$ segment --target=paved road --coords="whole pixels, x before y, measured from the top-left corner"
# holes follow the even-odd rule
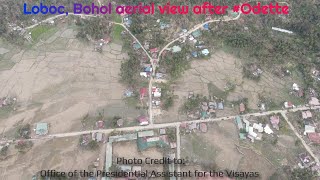
[[[155,129],[171,127],[175,127],[179,126],[184,123],[191,123],[212,122],[216,122],[228,120],[232,120],[237,116],[226,116],[228,117],[223,117],[204,119],[195,120],[187,121],[176,122],[157,124],[151,124],[147,126],[139,126],[127,127],[111,129],[107,129],[91,130],[83,131],[71,132],[63,133],[51,134],[46,136],[34,137],[28,140],[32,141],[44,139],[61,138],[66,137],[70,137],[97,132],[105,133],[109,133],[117,131],[117,132],[138,131],[151,129]],[[270,111],[259,113],[250,113],[242,115],[238,115],[241,116],[257,116],[255,117],[270,115],[276,113],[282,113],[293,112],[312,109],[320,109],[320,106],[316,106],[312,107],[302,106],[303,107],[299,107],[287,110],[285,109]],[[9,140],[5,142],[12,142],[12,140]]]

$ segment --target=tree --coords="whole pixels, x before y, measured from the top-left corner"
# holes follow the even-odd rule
[[[88,143],[87,147],[91,150],[96,150],[99,146],[97,142],[93,140],[92,140]]]
[[[311,180],[315,179],[315,172],[314,172],[309,168],[300,169],[302,168],[297,168],[293,170],[291,174],[291,178],[289,179],[294,180]]]

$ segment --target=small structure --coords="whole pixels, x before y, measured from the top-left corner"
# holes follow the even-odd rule
[[[207,23],[203,25],[203,29],[205,30],[209,30],[209,24]]]
[[[161,128],[159,131],[159,134],[162,135],[166,134],[166,129],[165,128]]]
[[[261,123],[257,124],[258,123],[253,123],[253,128],[257,130],[258,130],[259,133],[261,133],[265,130],[264,129]]]
[[[294,91],[299,91],[300,89],[298,85],[299,84],[293,83],[292,88]]]
[[[122,119],[118,119],[117,121],[117,125],[118,127],[122,127],[124,124],[124,120]]]
[[[151,55],[153,53],[157,53],[158,52],[158,48],[154,48],[150,49],[150,51]]]
[[[200,30],[197,30],[191,33],[194,38],[197,38],[201,36],[202,34]]]
[[[149,120],[148,117],[144,116],[139,116],[137,119],[140,125],[148,125],[149,124]]]
[[[154,131],[152,130],[148,130],[150,131],[144,131],[138,132],[138,136],[139,138],[144,137],[151,137],[155,135]]]
[[[316,144],[320,144],[320,133],[308,133],[308,137],[310,141]]]
[[[191,131],[198,129],[197,124],[196,122],[192,122],[194,123],[189,123],[188,125],[188,129]]]
[[[157,97],[155,98],[161,97],[161,88],[153,87],[152,87],[152,93],[154,97]]]
[[[240,103],[239,108],[240,113],[241,113],[245,112],[246,108],[245,110],[245,104],[244,103]]]
[[[206,123],[200,123],[200,131],[205,133],[206,132],[208,131],[208,128]]]
[[[96,127],[99,129],[104,129],[105,127],[105,122],[101,120],[96,122]]]
[[[304,167],[309,167],[312,163],[311,157],[306,153],[301,153],[300,155],[299,153],[299,158],[302,163]]]
[[[194,51],[190,54],[195,58],[199,57],[198,56],[198,52],[196,51]]]
[[[36,135],[47,135],[48,133],[48,123],[37,123],[36,126]]]
[[[319,100],[315,97],[311,97],[309,103],[309,105],[314,106],[319,106],[320,104]]]
[[[205,56],[209,55],[209,53],[210,53],[208,49],[203,49],[201,52],[201,54]]]
[[[288,109],[289,108],[293,108],[295,106],[290,102],[284,102],[284,107]]]
[[[145,97],[147,92],[147,88],[140,88],[140,92],[139,90],[140,94],[140,100],[141,100]]]
[[[237,125],[239,130],[244,128],[243,125],[242,121],[240,117],[241,116],[236,116],[235,121]]]
[[[93,140],[95,140],[97,142],[102,142],[103,140],[103,133],[99,132],[95,132],[97,133],[93,133],[92,138],[93,136]]]
[[[312,118],[312,113],[309,111],[303,111],[302,113],[302,117],[303,119],[307,119]]]
[[[137,50],[141,48],[141,45],[139,43],[135,42],[134,44],[133,42],[133,46],[134,50]]]
[[[177,146],[176,142],[170,142],[170,147],[171,149],[175,149]]]
[[[223,110],[224,109],[224,105],[222,101],[220,102],[218,102],[217,107],[218,110]]]
[[[315,131],[315,127],[310,125],[305,125],[305,128],[304,135],[307,135],[309,133],[314,133]]]
[[[271,134],[273,134],[273,132],[271,128],[270,128],[268,124],[264,127],[264,132],[270,135]]]
[[[182,50],[180,46],[173,46],[172,48],[172,52],[175,53],[180,52]]]
[[[280,117],[276,115],[274,115],[270,117],[270,121],[274,129],[280,130],[279,129]]]
[[[286,33],[289,34],[293,34],[293,32],[288,30],[283,29],[275,27],[272,27],[272,31],[273,30]]]

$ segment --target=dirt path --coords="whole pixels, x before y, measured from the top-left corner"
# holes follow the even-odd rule
[[[302,137],[296,130],[292,124],[289,120],[288,117],[287,117],[285,112],[281,112],[282,115],[286,121],[289,125],[292,130],[295,134],[300,140],[305,148],[308,152],[314,159],[316,162],[317,163],[319,164],[320,162],[319,160],[315,155],[311,149],[306,143]]]

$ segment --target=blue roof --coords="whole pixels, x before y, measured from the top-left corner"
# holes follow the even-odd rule
[[[133,46],[134,49],[140,49],[141,47],[139,43],[134,43]]]
[[[144,71],[147,72],[151,72],[152,71],[152,67],[145,67]]]
[[[197,57],[198,55],[199,54],[195,51],[191,53],[193,57]]]
[[[208,24],[204,24],[203,27],[205,30],[209,30],[209,24],[207,23]]]

